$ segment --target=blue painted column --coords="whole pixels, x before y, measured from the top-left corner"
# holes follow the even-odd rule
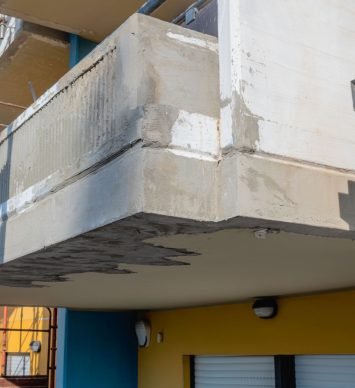
[[[69,66],[70,68],[74,67],[77,63],[93,50],[97,45],[97,43],[90,41],[80,37],[80,36],[73,34],[69,34],[70,51]]]
[[[58,323],[57,338],[56,371],[56,388],[64,388],[64,382],[66,374],[65,368],[66,364],[66,352],[67,348],[66,344],[67,334],[67,315],[68,309],[58,309]]]
[[[58,330],[58,359],[56,384],[57,388],[86,388],[90,387],[105,388],[137,388],[138,364],[138,350],[134,327],[135,321],[135,313],[127,313],[85,312],[60,309],[59,313]]]

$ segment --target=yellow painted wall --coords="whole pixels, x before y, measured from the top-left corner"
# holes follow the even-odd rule
[[[10,332],[7,333],[7,352],[14,353],[30,353],[31,357],[31,375],[47,375],[47,370],[48,338],[48,333],[37,333],[25,331],[21,332]],[[29,307],[8,307],[8,318],[7,327],[9,328],[18,329],[22,327],[23,330],[30,329],[48,329],[50,324],[48,310],[43,308]],[[42,345],[40,353],[35,353],[30,350],[30,343],[34,340],[40,341]],[[3,307],[0,307],[0,326],[4,328],[3,311],[4,313]],[[0,358],[2,349],[3,332],[0,331]]]
[[[184,388],[184,355],[265,355],[288,354],[355,354],[355,291],[338,293],[279,299],[279,316],[271,320],[261,320],[253,314],[250,303],[203,308],[156,312],[146,314],[152,325],[152,340],[149,348],[141,349],[139,353],[139,388]],[[164,332],[164,343],[158,344],[156,340],[158,332]]]

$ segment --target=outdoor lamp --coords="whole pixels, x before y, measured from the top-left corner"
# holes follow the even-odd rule
[[[148,347],[150,343],[151,328],[149,322],[143,320],[139,320],[141,321],[136,322],[135,327],[136,334],[138,342],[139,347]]]
[[[256,316],[262,319],[269,319],[273,318],[277,315],[278,311],[278,307],[276,299],[272,298],[260,298],[262,299],[257,299],[254,303],[252,307],[254,312]]]
[[[41,350],[41,342],[39,341],[31,341],[30,346],[31,351],[35,353],[39,353]]]

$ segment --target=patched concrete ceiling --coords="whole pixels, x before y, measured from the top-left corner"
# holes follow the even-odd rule
[[[150,239],[146,242],[158,248],[184,252],[188,251],[195,253],[173,258],[188,265],[166,265],[166,263],[137,264],[119,264],[119,273],[114,274],[96,273],[84,273],[67,276],[67,281],[38,282],[34,285],[46,287],[32,288],[0,287],[0,304],[51,305],[90,309],[152,309],[225,303],[243,300],[258,296],[277,295],[284,295],[350,288],[355,286],[355,242],[350,240],[307,236],[283,232],[274,234],[269,234],[265,240],[255,238],[254,231],[243,229],[218,230],[211,233],[181,234]],[[21,267],[22,275],[25,279],[28,275],[26,268]],[[99,254],[96,261],[100,262]],[[40,264],[37,271],[41,271]]]
[[[87,39],[95,41],[100,41],[110,34],[130,16],[138,10],[145,2],[141,0],[106,0],[102,3],[95,0],[62,0],[58,1],[38,0],[0,0],[0,12],[6,14],[18,17],[31,22],[67,32],[75,33]],[[170,21],[186,9],[194,1],[190,0],[168,0],[165,4],[158,9],[153,15],[164,20]]]

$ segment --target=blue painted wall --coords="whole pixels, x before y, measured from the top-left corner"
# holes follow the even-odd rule
[[[69,64],[70,68],[74,67],[77,63],[93,50],[97,45],[97,43],[84,39],[75,34],[71,34],[69,35],[70,47],[70,53]]]
[[[58,349],[57,388],[115,388],[137,388],[138,363],[137,358],[138,354],[136,337],[134,329],[135,315],[130,313],[81,312],[66,310],[59,313]],[[66,328],[63,330],[63,323]]]

